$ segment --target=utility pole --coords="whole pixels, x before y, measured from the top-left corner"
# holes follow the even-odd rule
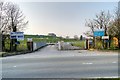
[[[2,46],[3,48],[2,43],[2,32],[0,30],[0,52],[2,52]]]

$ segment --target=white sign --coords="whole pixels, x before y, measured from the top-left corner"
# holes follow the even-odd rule
[[[109,36],[102,36],[102,39],[109,39]]]
[[[93,39],[93,37],[86,37],[86,39]]]
[[[24,40],[24,32],[11,32],[10,35],[10,39],[15,39],[20,40]]]
[[[29,42],[32,42],[33,41],[32,38],[27,38],[28,43]]]
[[[97,29],[94,31],[104,31],[104,29]]]

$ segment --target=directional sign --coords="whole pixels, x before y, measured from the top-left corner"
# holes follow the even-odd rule
[[[12,32],[11,31],[10,36],[11,39],[24,40],[24,32]]]
[[[98,31],[94,31],[94,35],[95,37],[100,36],[104,36],[104,31],[100,31],[102,30]]]
[[[86,39],[93,39],[93,37],[86,37]]]
[[[109,36],[102,36],[102,39],[109,39]]]

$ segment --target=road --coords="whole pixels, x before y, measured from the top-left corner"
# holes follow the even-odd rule
[[[109,77],[117,77],[118,75],[118,53],[108,52],[89,51],[83,50],[65,51],[58,51],[53,44],[52,46],[48,46],[36,52],[28,54],[22,55],[13,56],[9,57],[2,58],[2,77],[5,78],[92,78]]]

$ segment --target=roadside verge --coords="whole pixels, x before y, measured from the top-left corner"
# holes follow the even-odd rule
[[[36,43],[40,45],[36,45],[38,46],[33,50],[31,51],[27,51],[15,52],[0,52],[0,57],[4,57],[11,56],[19,55],[23,54],[32,53],[39,50],[40,49],[41,49],[47,46],[49,44],[44,43],[43,45],[43,42],[41,46],[41,43]]]

